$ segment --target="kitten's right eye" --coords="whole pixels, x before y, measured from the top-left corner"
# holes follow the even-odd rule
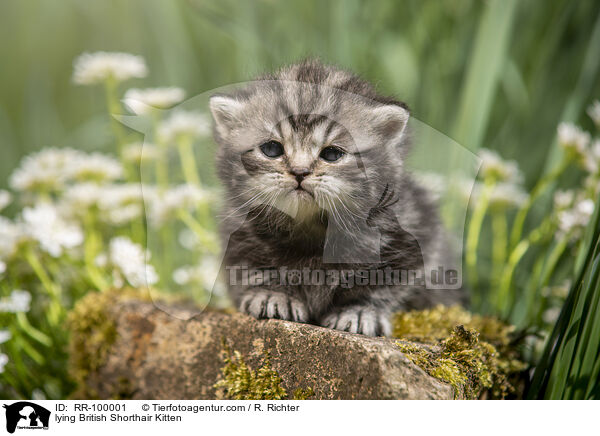
[[[262,144],[260,147],[261,150],[267,157],[274,158],[280,157],[284,153],[284,149],[281,143],[277,141],[272,140]]]

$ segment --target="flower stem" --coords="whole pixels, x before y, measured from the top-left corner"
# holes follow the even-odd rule
[[[219,244],[215,239],[213,234],[208,231],[187,211],[183,209],[180,209],[177,214],[180,220],[190,228],[196,235],[207,250],[214,253],[218,253],[219,249]]]
[[[528,294],[531,295],[530,301],[532,302],[528,306],[527,319],[532,319],[539,320],[545,307],[545,304],[534,306],[533,302],[538,301],[538,296],[541,290],[545,288],[549,283],[552,276],[555,271],[555,267],[565,251],[568,245],[569,240],[568,237],[563,237],[559,242],[554,245],[548,256],[538,281],[532,284],[536,287],[529,290]]]
[[[48,347],[52,346],[52,339],[42,332],[37,329],[31,325],[24,312],[17,312],[16,317],[18,323],[20,328],[31,337],[40,343]]]
[[[165,143],[158,132],[158,128],[160,120],[158,111],[152,111],[152,128],[153,134],[152,139],[158,148],[161,154],[155,161],[156,181],[160,189],[166,189],[169,184],[169,174],[168,165],[169,161],[168,144]]]
[[[111,126],[116,142],[116,149],[118,157],[122,157],[122,149],[125,143],[124,133],[122,127],[118,121],[112,116],[119,113],[121,109],[117,96],[117,83],[112,77],[108,77],[105,82],[105,91],[106,103]]]
[[[483,222],[488,208],[490,195],[494,186],[493,182],[487,181],[485,183],[480,196],[471,217],[467,234],[465,260],[470,281],[473,288],[476,288],[478,280],[476,264],[477,258],[477,250],[479,243],[479,239]]]
[[[508,239],[507,220],[505,213],[500,211],[498,211],[492,214],[492,231],[493,235],[492,248],[492,259],[493,263],[492,280],[494,285],[497,286],[501,277],[504,264],[506,259]]]
[[[504,268],[495,300],[497,310],[505,316],[509,315],[512,309],[512,305],[515,300],[514,295],[510,295],[512,280],[517,266],[530,247],[540,241],[549,232],[550,220],[546,219],[525,238],[518,243],[510,253],[508,257],[508,261]]]
[[[192,139],[190,135],[181,135],[178,139],[178,149],[185,179],[187,183],[200,186],[200,180],[198,175],[198,171],[192,145]]]
[[[63,310],[60,300],[61,288],[52,281],[35,253],[31,247],[27,247],[25,251],[25,257],[27,261],[32,268],[34,272],[40,280],[43,286],[51,298],[51,300],[48,312],[48,319],[51,325],[58,326],[60,322],[61,315]]]
[[[560,165],[554,170],[546,176],[542,177],[533,188],[526,202],[522,205],[517,214],[513,223],[510,240],[510,247],[512,248],[516,246],[521,238],[526,217],[533,204],[546,189],[550,186],[552,182],[559,178],[562,173],[567,169],[572,159],[564,158]]]
[[[90,279],[96,288],[101,291],[106,290],[109,286],[107,281],[105,280],[95,264],[95,259],[99,251],[99,247],[101,246],[101,239],[95,229],[94,222],[94,218],[91,214],[87,214],[85,221],[86,228],[84,246],[84,261],[86,270]]]

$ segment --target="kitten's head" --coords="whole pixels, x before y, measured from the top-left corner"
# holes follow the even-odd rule
[[[211,98],[210,107],[215,123],[215,137],[219,145],[217,161],[219,175],[226,187],[230,206],[241,215],[250,209],[264,206],[265,213],[275,207],[298,221],[309,221],[324,213],[346,227],[356,219],[365,219],[371,206],[376,204],[385,186],[394,183],[402,169],[405,129],[409,114],[405,105],[389,98],[378,96],[369,84],[349,73],[311,61],[289,67],[271,76],[262,78],[230,95],[219,94]]]

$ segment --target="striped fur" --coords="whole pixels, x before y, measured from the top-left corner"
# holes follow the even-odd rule
[[[226,251],[225,266],[245,266],[264,269],[310,270],[335,268],[353,271],[363,268],[385,267],[422,270],[425,258],[429,264],[442,261],[446,249],[445,236],[428,194],[413,182],[403,165],[409,146],[406,124],[409,114],[406,104],[377,94],[371,85],[351,73],[313,61],[306,61],[261,78],[230,94],[212,96],[210,104],[215,124],[215,138],[219,145],[217,156],[218,175],[226,188],[226,206],[221,227]],[[337,283],[291,286],[278,283],[238,284],[229,286],[231,296],[241,310],[259,318],[282,318],[371,335],[390,334],[389,316],[394,311],[425,307],[438,303],[450,304],[461,300],[461,292],[425,290],[423,286],[356,286],[346,290]],[[274,140],[282,144],[285,152],[280,158],[270,158],[261,153],[260,144]],[[318,156],[326,146],[334,146],[346,152],[338,162],[328,162]],[[301,167],[310,173],[301,182],[302,191],[296,190],[299,181],[290,173]]]

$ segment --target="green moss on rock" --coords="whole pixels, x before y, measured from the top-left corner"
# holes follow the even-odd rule
[[[88,294],[76,304],[69,316],[67,325],[71,333],[69,349],[71,374],[77,383],[78,390],[73,396],[78,397],[93,398],[97,395],[86,387],[86,380],[89,374],[98,370],[103,364],[110,348],[116,340],[117,332],[114,319],[110,316],[107,310],[108,305],[114,302],[115,296],[111,290],[107,292],[96,292]]]
[[[224,340],[223,345],[224,361],[225,365],[221,369],[222,379],[213,386],[217,389],[224,389],[225,398],[239,400],[276,400],[287,399],[288,395],[286,390],[282,385],[282,380],[278,373],[271,368],[269,353],[265,352],[264,358],[261,367],[256,370],[251,369],[246,363],[241,354],[237,351],[232,351]],[[293,395],[293,399],[298,400],[306,399],[314,395],[312,388],[304,389],[298,388]]]
[[[224,342],[224,361],[225,365],[221,370],[223,379],[215,384],[215,388],[225,390],[225,395],[228,399],[245,400],[251,399],[256,400],[272,400],[283,399],[287,396],[287,392],[281,385],[282,381],[278,373],[271,368],[269,357],[270,356],[266,355],[262,366],[257,370],[252,370],[245,362],[241,354],[237,351],[232,352],[228,346]]]
[[[314,396],[315,394],[312,388],[308,387],[307,389],[299,388],[294,391],[293,398],[295,400],[306,400]]]
[[[462,308],[439,306],[431,309],[396,314],[393,321],[394,336],[404,341],[396,343],[408,358],[432,376],[451,384],[454,388],[456,396],[462,398],[477,398],[488,392],[492,398],[503,398],[515,391],[511,378],[525,368],[525,364],[519,360],[519,354],[512,342],[513,327],[493,318],[471,314]],[[410,342],[417,342],[428,346],[417,345]]]
[[[86,381],[90,375],[96,372],[105,362],[109,352],[117,337],[116,323],[109,309],[118,301],[133,299],[149,300],[149,296],[140,290],[128,288],[126,289],[112,289],[102,292],[93,292],[88,294],[76,303],[69,315],[67,321],[67,327],[70,331],[69,354],[69,361],[70,373],[77,385],[76,391],[71,395],[75,398],[85,398],[92,399],[97,397],[97,393],[87,385]],[[115,390],[115,397],[122,398],[125,390],[124,386],[130,382],[121,380]]]

